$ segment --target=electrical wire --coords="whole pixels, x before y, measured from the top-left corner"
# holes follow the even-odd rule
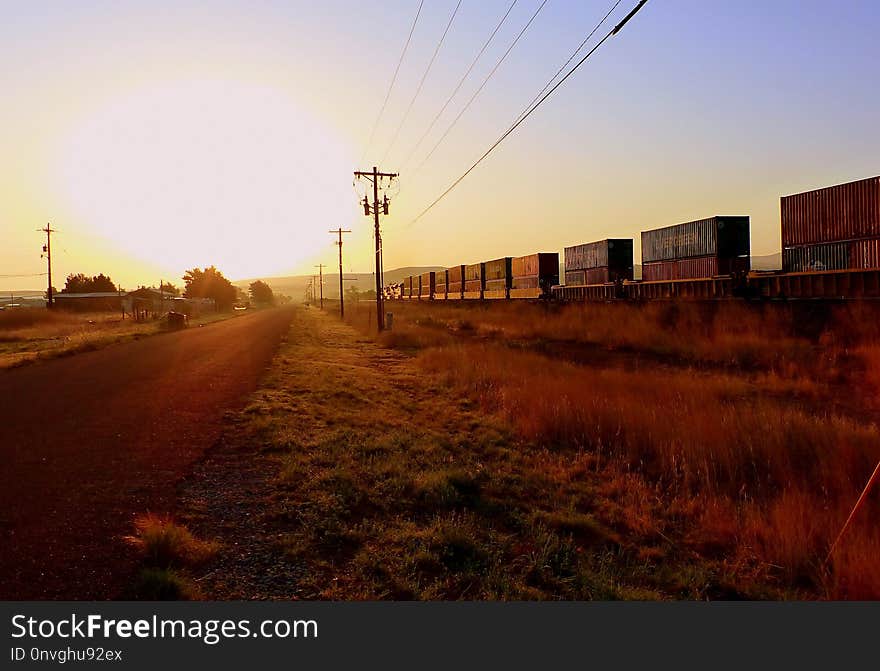
[[[4,274],[0,275],[0,278],[6,279],[15,278],[21,278],[38,277],[47,276],[49,273],[34,273],[30,274]]]
[[[481,48],[454,89],[417,142],[407,155],[400,169],[404,169],[423,142],[459,91],[478,62],[516,5],[519,0],[513,0],[502,17]]]
[[[577,56],[593,36],[617,8],[621,4],[622,0],[617,0],[611,8],[572,53],[565,63],[557,70],[544,87],[526,106],[517,119],[521,118],[528,110],[547,90],[564,70]]]
[[[373,141],[378,126],[386,108],[406,53],[410,44],[415,28],[424,4],[424,0],[421,0],[416,14],[393,75],[391,82],[387,91],[382,105],[373,125],[370,135],[359,162],[362,163]]]
[[[518,42],[530,26],[546,4],[548,0],[543,0],[535,12],[516,37],[511,44],[464,106],[429,152],[415,170],[413,176],[418,173],[435,152],[471,105],[501,65]]]
[[[415,93],[408,106],[399,124],[392,137],[390,144],[382,156],[381,163],[384,163],[388,155],[392,149],[408,117],[413,106],[421,91],[429,73],[442,46],[463,1],[464,0],[458,0],[444,31],[423,74]]]
[[[574,65],[571,69],[530,108],[515,121],[486,151],[480,158],[476,161],[439,196],[417,216],[409,222],[408,227],[414,224],[432,209],[477,167],[496,148],[551,96],[559,87],[611,37],[617,34],[630,19],[643,7],[647,0],[641,0],[627,16],[610,31]]]

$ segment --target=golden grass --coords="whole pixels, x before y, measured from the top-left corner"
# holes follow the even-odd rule
[[[170,517],[151,514],[139,516],[135,521],[136,534],[128,539],[142,554],[145,562],[150,567],[164,569],[197,565],[209,560],[215,555],[219,548],[216,543],[196,538],[187,528],[175,523]]]
[[[395,314],[394,331],[379,338],[383,344],[416,351],[422,368],[444,384],[478,400],[485,412],[503,415],[522,438],[553,453],[587,452],[613,483],[623,477],[634,496],[627,501],[625,487],[604,492],[623,503],[619,515],[629,528],[643,534],[668,531],[643,499],[655,495],[689,527],[685,542],[701,553],[722,555],[738,571],[766,572],[792,595],[818,594],[830,598],[880,599],[880,531],[880,491],[875,493],[827,567],[824,557],[880,456],[880,438],[874,413],[880,393],[880,328],[874,306],[846,305],[811,314],[785,306],[665,304],[548,306],[511,303],[462,304],[389,303]],[[561,342],[603,349],[607,355],[583,357],[580,349],[552,351]],[[353,309],[350,321],[364,330],[364,316]]]
[[[190,572],[214,558],[220,549],[219,543],[198,539],[185,526],[175,523],[170,517],[152,514],[144,514],[135,519],[135,534],[125,539],[141,554],[143,565],[129,591],[131,598],[142,600],[192,600],[201,598],[202,594],[190,577]]]
[[[165,328],[165,321],[159,319],[146,322],[137,322],[130,318],[123,319],[120,313],[114,312],[77,313],[36,308],[23,308],[0,312],[0,369],[25,364],[36,360],[61,356],[97,349],[113,343],[123,342],[162,332]],[[192,320],[191,325],[201,325],[239,316],[246,313],[214,313]]]

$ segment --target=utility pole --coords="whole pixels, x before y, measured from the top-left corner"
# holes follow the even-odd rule
[[[338,235],[338,241],[334,242],[339,248],[338,256],[339,260],[339,284],[340,306],[340,318],[344,318],[344,301],[343,278],[343,262],[342,251],[343,239],[342,237],[344,233],[351,233],[351,230],[343,230],[341,227],[336,230],[330,230],[329,233],[336,234]]]
[[[56,231],[47,223],[45,228],[37,229],[38,231],[47,233],[46,234],[47,241],[43,248],[43,251],[47,261],[48,286],[47,291],[47,304],[50,309],[54,306],[54,301],[52,285],[51,247],[51,234]]]
[[[371,172],[355,171],[355,178],[363,177],[372,181],[373,191],[373,201],[371,206],[366,195],[362,201],[366,217],[373,213],[374,219],[375,257],[376,270],[375,275],[377,315],[377,326],[379,331],[384,331],[384,321],[382,291],[382,268],[381,249],[382,249],[379,219],[380,207],[383,214],[387,215],[389,211],[389,201],[386,195],[380,205],[378,194],[380,178],[387,178],[391,180],[398,177],[399,173],[380,173],[375,165]]]
[[[322,271],[326,264],[315,264],[319,269],[319,281],[320,303],[320,309],[323,310],[323,276]]]

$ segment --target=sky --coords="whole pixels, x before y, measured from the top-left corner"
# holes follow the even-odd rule
[[[369,139],[418,7],[418,0],[208,2],[0,2],[0,290],[38,289],[45,284],[41,227],[52,222],[54,284],[61,288],[67,273],[108,274],[126,288],[179,280],[185,269],[214,264],[231,279],[310,273],[318,262],[335,267],[337,251],[328,229],[351,228],[343,246],[346,272],[372,270],[372,220],[364,216],[351,176],[355,169],[400,172],[388,216],[382,219],[385,269],[414,265],[446,266],[543,251],[610,237],[634,237],[639,260],[638,232],[716,214],[750,214],[753,255],[779,252],[779,196],[880,174],[880,133],[877,129],[880,2],[650,0],[626,28],[607,42],[452,192],[416,223],[411,222],[504,132],[613,4],[613,0],[549,0],[432,157],[423,159],[544,0],[519,0],[424,142],[417,144],[513,0],[463,0],[420,90],[406,113],[458,0],[425,0],[385,110]],[[624,0],[589,44],[593,44],[637,3]]]

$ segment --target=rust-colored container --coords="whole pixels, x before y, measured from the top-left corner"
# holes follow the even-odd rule
[[[510,289],[539,289],[539,294],[543,292],[549,294],[551,287],[559,283],[559,253],[537,253],[531,255],[513,258],[511,262],[511,270],[512,278],[510,282]]]
[[[584,271],[584,284],[588,285],[603,284],[620,280],[632,280],[632,266],[630,266],[626,273],[606,267],[588,269]]]
[[[485,269],[483,263],[478,263],[474,264],[465,265],[465,281],[468,282],[476,280],[484,281],[485,277]]]
[[[644,263],[642,267],[643,281],[655,281],[689,279],[710,278],[718,275],[718,258],[714,255],[695,258],[678,260]]]
[[[460,299],[464,291],[465,265],[457,265],[447,269],[447,284],[446,291],[448,299]]]
[[[508,281],[512,275],[511,270],[512,257],[504,257],[490,261],[484,262],[484,274],[486,282],[494,280],[504,280]]]
[[[505,291],[510,288],[509,280],[506,278],[501,279],[493,280],[487,280],[485,284],[485,292],[501,292]]]
[[[838,242],[814,245],[808,245],[783,249],[783,272],[818,272],[830,270],[846,270],[849,266],[850,243],[845,242]]]
[[[534,289],[543,288],[544,284],[541,277],[537,275],[531,275],[533,276],[514,277],[511,281],[511,289]],[[547,285],[548,289],[553,285]]]
[[[435,276],[435,281],[434,298],[444,299],[447,297],[448,277],[448,270],[443,270],[441,271],[436,271]]]
[[[822,243],[880,237],[880,176],[782,197],[780,201],[782,244],[783,248]]]
[[[715,216],[708,218],[644,232],[641,233],[643,264],[659,261],[668,261],[699,257],[715,256],[719,261],[718,265],[721,273],[728,274],[734,270],[748,269],[750,250],[750,224],[748,216]]]
[[[854,241],[850,243],[850,268],[857,269],[875,269],[880,268],[880,238],[869,239]]]
[[[559,270],[559,257],[558,253],[536,253],[525,256],[517,257],[511,259],[511,273],[512,277],[540,276],[558,276]]]
[[[419,293],[418,295],[420,299],[432,299],[435,291],[436,273],[432,271],[424,273],[419,276]]]
[[[457,265],[447,269],[447,275],[449,283],[460,283],[464,281],[465,275],[465,265]]]
[[[585,283],[585,270],[565,270],[565,286],[583,286]]]
[[[633,239],[608,239],[564,248],[564,262],[566,271],[586,270],[607,267],[610,281],[617,279],[633,279]]]

